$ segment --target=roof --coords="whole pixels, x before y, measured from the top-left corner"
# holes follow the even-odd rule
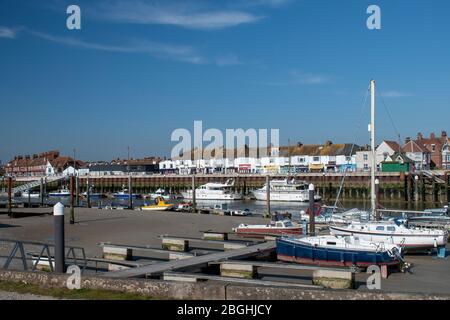
[[[401,147],[398,142],[394,141],[390,141],[384,140],[383,142],[389,146],[394,152],[398,152],[401,151]]]
[[[356,154],[356,150],[357,151],[361,149],[358,145],[352,144],[336,144],[320,145],[316,144],[310,145],[305,145],[289,147],[280,147],[280,155],[285,156],[296,156],[300,155],[307,156],[334,156],[343,155],[348,156]]]
[[[411,140],[403,146],[403,152],[412,153],[416,152],[429,153],[429,152],[425,145],[419,140]]]

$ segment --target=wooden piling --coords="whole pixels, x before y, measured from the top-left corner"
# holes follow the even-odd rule
[[[8,177],[7,180],[7,184],[8,202],[8,216],[11,217],[12,217],[12,183],[13,185],[12,177]]]
[[[74,208],[74,202],[75,182],[75,178],[74,176],[70,176],[70,224],[74,225],[73,224],[75,223]]]

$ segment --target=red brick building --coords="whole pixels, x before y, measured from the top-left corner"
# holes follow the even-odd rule
[[[442,131],[440,136],[437,136],[432,132],[429,137],[425,138],[422,133],[418,133],[416,142],[420,145],[424,146],[431,154],[431,168],[439,169],[443,169],[447,170],[450,169],[450,141],[446,131]]]
[[[41,176],[52,175],[61,173],[70,166],[74,166],[81,167],[85,165],[83,162],[69,157],[61,157],[59,151],[50,151],[39,154],[20,156],[16,156],[15,158],[5,165],[5,172],[10,175],[17,176]]]

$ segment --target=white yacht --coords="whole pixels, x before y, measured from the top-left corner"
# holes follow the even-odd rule
[[[283,180],[274,180],[270,182],[270,200],[273,201],[296,202],[309,202],[309,185],[305,182],[295,182],[294,180],[288,181],[288,179]],[[257,200],[266,201],[267,199],[267,183],[263,188],[253,191],[253,195]],[[321,200],[321,197],[317,195],[314,196],[314,201],[317,201]]]
[[[347,226],[330,226],[330,234],[337,236],[345,236],[352,235],[357,236],[361,239],[377,243],[387,243],[397,245],[407,250],[425,250],[442,247],[445,247],[448,237],[448,232],[443,230],[431,229],[408,228],[403,225],[398,225],[390,221],[384,222],[353,222]]]
[[[237,193],[233,193],[231,189],[234,185],[234,180],[228,179],[225,184],[221,183],[209,183],[199,186],[201,187],[196,188],[195,192],[196,200],[239,200],[243,199],[242,194]],[[188,190],[187,192],[183,192],[182,195],[184,199],[192,199],[193,197],[192,190]]]

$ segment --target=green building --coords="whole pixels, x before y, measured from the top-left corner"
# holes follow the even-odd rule
[[[413,162],[408,158],[404,154],[396,153],[385,161],[381,163],[381,172],[409,172],[412,170],[413,166]]]

